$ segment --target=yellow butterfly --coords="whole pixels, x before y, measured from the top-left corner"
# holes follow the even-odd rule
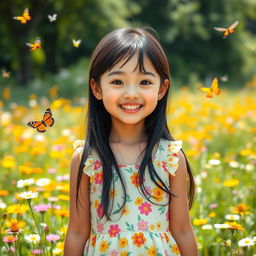
[[[37,37],[34,42],[35,43],[26,43],[26,45],[30,47],[30,51],[31,51],[41,48],[41,42],[39,37]]]
[[[211,85],[211,87],[202,87],[198,89],[202,92],[208,93],[206,95],[206,97],[211,98],[213,98],[213,94],[218,95],[219,95],[221,91],[220,90],[218,87],[218,79],[219,78],[215,77],[212,82]]]
[[[234,28],[239,24],[239,21],[238,20],[236,21],[229,26],[228,28],[218,27],[214,27],[215,30],[218,31],[224,32],[223,37],[223,39],[227,38],[229,35],[235,32]]]
[[[16,16],[12,18],[20,21],[20,22],[24,24],[28,22],[27,21],[31,20],[31,17],[29,13],[29,9],[27,8],[25,8],[25,9],[22,16]]]
[[[73,46],[77,48],[80,46],[81,40],[82,39],[75,40],[74,38],[73,40]]]

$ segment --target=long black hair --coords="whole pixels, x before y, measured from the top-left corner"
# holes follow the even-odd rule
[[[115,65],[122,60],[128,60],[138,52],[138,63],[140,70],[144,71],[143,57],[147,56],[160,76],[162,86],[165,79],[170,80],[170,73],[169,66],[166,55],[159,42],[147,29],[139,28],[121,28],[113,31],[105,36],[96,47],[91,58],[89,76],[89,84],[92,78],[99,85],[101,75],[110,70]],[[101,159],[103,171],[103,182],[101,202],[103,213],[101,217],[106,216],[109,221],[113,208],[113,201],[110,208],[110,190],[113,183],[114,174],[113,166],[120,179],[124,195],[123,203],[119,210],[124,207],[126,200],[126,188],[120,171],[113,153],[109,144],[109,137],[111,129],[111,117],[104,107],[102,100],[98,100],[94,95],[90,86],[89,91],[88,110],[86,118],[86,133],[85,144],[82,155],[77,180],[76,205],[78,200],[78,192],[83,172],[84,164],[89,152],[93,148]],[[159,100],[157,105],[153,112],[145,118],[145,132],[148,138],[146,147],[142,153],[145,152],[143,159],[138,171],[138,176],[139,190],[147,200],[153,203],[149,198],[152,197],[145,188],[143,182],[147,165],[151,180],[161,189],[170,195],[169,201],[173,195],[169,190],[167,184],[164,183],[157,173],[153,165],[152,158],[152,151],[155,144],[162,138],[173,141],[175,140],[171,135],[167,126],[166,111],[168,96],[169,86],[163,98]],[[195,190],[195,185],[191,169],[183,150],[182,151],[185,157],[189,179],[189,187],[188,191],[189,203],[189,208],[191,208],[193,202]]]

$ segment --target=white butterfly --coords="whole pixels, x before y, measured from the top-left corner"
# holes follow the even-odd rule
[[[81,39],[75,40],[74,38],[73,40],[73,46],[77,48],[78,48],[81,42]]]
[[[48,18],[50,22],[52,22],[56,21],[57,18],[57,14],[56,13],[52,15],[48,15]]]

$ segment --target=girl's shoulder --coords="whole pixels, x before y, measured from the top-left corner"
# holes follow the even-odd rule
[[[159,155],[158,160],[161,163],[162,167],[172,175],[175,176],[175,173],[178,167],[179,158],[180,152],[182,148],[182,140],[176,140],[174,141],[166,139],[161,139],[161,142],[159,146]]]

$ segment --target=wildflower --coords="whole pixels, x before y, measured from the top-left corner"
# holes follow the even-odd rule
[[[54,234],[50,234],[46,236],[46,240],[51,242],[55,242],[61,237],[58,235]]]
[[[243,203],[239,204],[235,207],[232,208],[232,212],[235,213],[242,215],[240,216],[247,215],[251,214],[252,213],[246,210],[250,209],[248,208],[250,207],[245,204],[241,204]]]
[[[239,180],[235,179],[229,179],[231,180],[227,180],[223,182],[223,185],[227,187],[233,187],[238,185],[239,184]]]
[[[38,192],[29,191],[25,191],[25,192],[20,193],[18,196],[24,199],[28,199],[37,198],[38,196]]]
[[[21,215],[25,213],[29,208],[27,205],[23,204],[13,204],[15,205],[11,205],[7,207],[7,213],[20,214],[21,214]]]
[[[221,161],[220,163],[220,160],[216,159],[210,159],[208,162],[208,164],[213,165],[220,165]]]
[[[36,244],[37,243],[40,241],[40,236],[37,234],[32,234],[28,235],[24,235],[26,236],[24,237],[27,242]]]
[[[41,255],[43,251],[39,249],[36,249],[32,250],[32,255]]]
[[[40,213],[45,212],[50,208],[51,208],[51,205],[47,204],[41,204],[34,206],[34,210],[37,212],[42,212]]]
[[[236,222],[225,222],[225,224],[227,224],[231,227],[228,229],[242,230],[243,230],[245,229],[241,226],[243,225],[241,225]]]
[[[27,187],[34,183],[34,179],[32,178],[28,179],[23,179],[25,180],[22,179],[17,181],[17,187],[20,188]]]
[[[226,224],[214,224],[214,227],[218,229],[229,229],[230,227],[230,225],[229,225],[225,223]]]
[[[193,224],[197,226],[201,226],[207,223],[209,221],[206,219],[194,219],[193,222]]]
[[[240,216],[239,215],[231,214],[227,214],[226,216],[225,214],[225,219],[234,221],[235,220],[239,220],[240,218]]]
[[[2,167],[6,168],[10,168],[10,169],[14,167],[15,167],[16,163],[14,157],[10,155],[6,155],[2,160]]]
[[[243,239],[242,239],[238,241],[238,246],[241,247],[249,247],[255,244],[255,243],[252,238],[248,237]]]
[[[16,241],[17,239],[18,238],[12,235],[8,235],[3,237],[3,241],[6,243],[11,243]]]
[[[213,228],[214,227],[210,224],[206,224],[201,226],[202,228],[202,230],[212,230]]]
[[[42,187],[46,186],[50,184],[51,180],[47,178],[40,178],[42,179],[38,179],[36,182],[36,185],[40,187]]]

